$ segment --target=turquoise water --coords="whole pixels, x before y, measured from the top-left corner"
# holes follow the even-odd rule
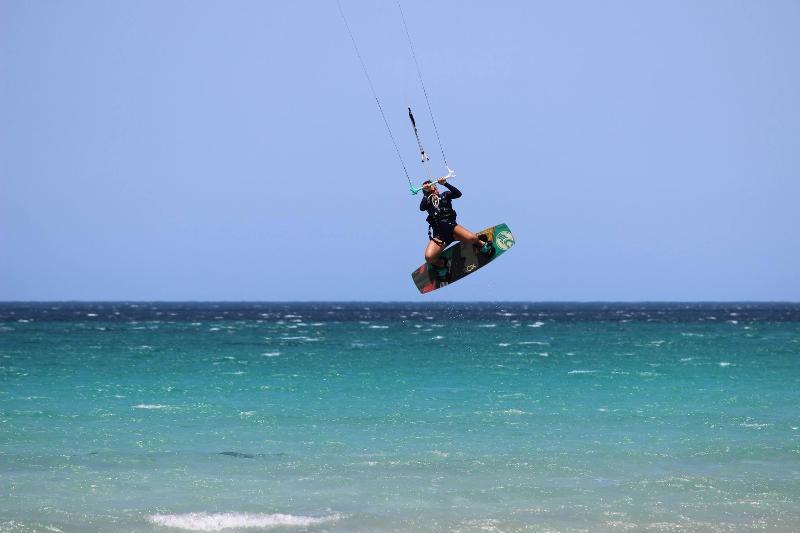
[[[800,530],[800,305],[627,305],[463,304],[434,306],[397,304],[0,304],[0,531],[481,531]]]

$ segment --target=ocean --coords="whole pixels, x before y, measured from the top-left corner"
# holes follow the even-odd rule
[[[627,304],[190,303],[0,303],[0,532],[186,531],[696,531],[800,531],[800,304]]]

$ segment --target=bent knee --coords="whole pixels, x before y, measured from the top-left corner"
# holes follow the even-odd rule
[[[435,262],[438,258],[439,254],[441,251],[441,247],[434,247],[432,246],[425,250],[425,261],[429,263]]]

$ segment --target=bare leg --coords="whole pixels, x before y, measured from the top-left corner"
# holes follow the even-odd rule
[[[460,225],[456,225],[453,232],[454,236],[461,242],[471,243],[476,246],[482,246],[484,242],[480,240],[477,235]]]
[[[437,259],[438,254],[441,252],[445,245],[440,241],[430,240],[428,244],[425,251],[425,261],[430,264],[439,267],[443,266],[446,263],[441,259]]]

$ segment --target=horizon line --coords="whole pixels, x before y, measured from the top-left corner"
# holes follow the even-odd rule
[[[69,299],[67,300],[0,300],[0,305],[9,304],[65,304],[76,303],[81,304],[90,303],[127,304],[177,304],[182,303],[211,304],[421,304],[425,305],[436,304],[783,304],[800,305],[800,301],[784,300],[539,300],[457,300],[435,301],[389,300],[184,300],[180,299],[172,300],[123,299],[119,300],[95,300]]]

